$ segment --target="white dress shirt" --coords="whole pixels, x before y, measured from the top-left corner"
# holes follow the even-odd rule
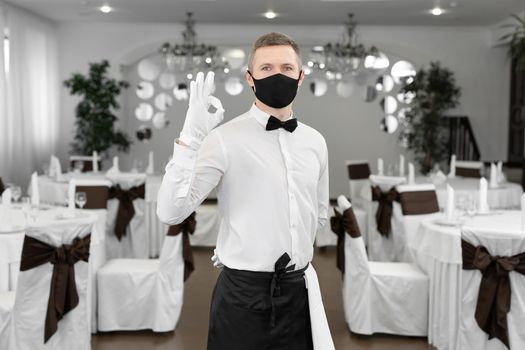
[[[196,209],[213,189],[217,187],[218,208],[222,218],[217,243],[217,254],[221,262],[230,268],[254,271],[273,271],[276,260],[286,251],[291,258],[291,264],[296,264],[296,269],[302,268],[312,260],[315,234],[326,222],[329,202],[328,191],[328,155],[325,139],[318,131],[300,122],[295,130],[291,133],[282,128],[269,131],[265,130],[269,115],[254,105],[249,111],[214,129],[204,140],[199,150],[195,151],[186,146],[175,144],[173,157],[166,167],[166,171],[158,195],[157,214],[161,221],[171,225],[180,223]]]

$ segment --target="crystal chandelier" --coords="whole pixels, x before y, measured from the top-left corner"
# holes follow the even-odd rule
[[[310,58],[307,64],[310,69],[324,71],[328,80],[338,80],[342,79],[343,75],[349,73],[353,75],[357,75],[368,70],[372,71],[378,68],[376,62],[380,57],[380,52],[375,46],[371,46],[368,50],[363,44],[357,42],[357,35],[355,30],[357,23],[354,19],[354,14],[350,13],[348,19],[345,23],[345,30],[342,40],[336,43],[328,43],[322,46],[315,46],[310,53]]]
[[[197,35],[194,29],[195,22],[192,17],[193,13],[187,12],[186,27],[182,33],[183,39],[183,44],[171,44],[167,42],[160,47],[159,51],[169,69],[175,71],[185,74],[187,79],[192,79],[195,74],[199,71],[217,71],[229,73],[229,65],[216,46],[203,44],[198,44],[196,39]]]

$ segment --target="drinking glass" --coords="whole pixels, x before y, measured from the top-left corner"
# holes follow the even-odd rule
[[[87,201],[87,197],[85,192],[76,192],[75,195],[75,202],[82,210]]]

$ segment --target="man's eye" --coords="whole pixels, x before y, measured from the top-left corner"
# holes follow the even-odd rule
[[[266,71],[270,70],[270,67],[262,67],[263,72],[264,71]]]
[[[285,69],[288,71],[292,71],[295,69],[293,67],[289,66],[288,65]]]

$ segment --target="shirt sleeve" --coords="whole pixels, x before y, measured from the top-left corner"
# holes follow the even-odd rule
[[[317,233],[323,228],[326,223],[328,217],[329,199],[329,187],[328,152],[326,144],[323,138],[323,149],[321,161],[320,176],[319,176],[317,193],[318,203],[318,224]]]
[[[219,134],[216,130],[212,130],[204,140],[198,151],[185,146],[174,143],[174,152],[172,158],[166,167],[166,171],[159,190],[157,200],[157,215],[164,224],[174,225],[180,223],[186,219],[203,201],[218,184],[227,169],[227,156],[225,147]]]

